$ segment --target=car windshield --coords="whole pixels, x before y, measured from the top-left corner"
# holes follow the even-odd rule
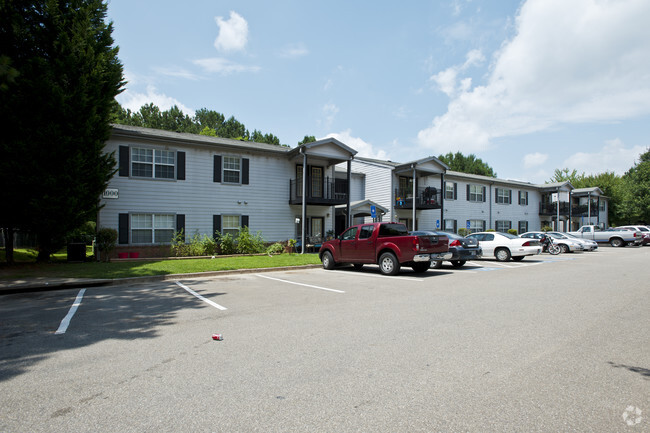
[[[509,233],[497,233],[500,235],[506,237],[510,239],[517,239],[520,237]]]

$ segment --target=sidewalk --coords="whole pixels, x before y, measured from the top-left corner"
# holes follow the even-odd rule
[[[42,277],[33,277],[18,279],[0,279],[0,295],[31,292],[46,291],[66,289],[96,287],[114,285],[128,285],[169,280],[180,280],[194,278],[201,278],[237,274],[267,272],[300,269],[318,268],[321,265],[303,265],[297,266],[233,270],[201,272],[200,273],[174,274],[140,277],[135,277],[108,279],[64,278]]]

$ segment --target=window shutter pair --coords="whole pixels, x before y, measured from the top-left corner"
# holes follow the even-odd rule
[[[221,215],[213,215],[213,238],[218,241],[216,233],[218,232],[221,233],[222,228],[222,224]],[[244,227],[249,227],[249,216],[247,215],[242,215],[240,219],[241,226]]]
[[[222,182],[222,155],[214,155],[213,172],[213,182],[218,183]],[[247,158],[242,158],[242,162],[241,183],[245,185],[249,185],[249,170],[250,160]]]
[[[118,175],[121,177],[128,177],[130,174],[130,148],[127,146],[119,146],[119,151],[118,160],[119,166]],[[186,156],[185,152],[177,151],[176,154],[176,180],[186,180],[186,170],[185,168]]]
[[[118,244],[123,245],[129,244],[129,213],[120,213],[118,216]],[[183,229],[183,241],[185,241],[185,214],[176,214],[176,231],[179,232]]]

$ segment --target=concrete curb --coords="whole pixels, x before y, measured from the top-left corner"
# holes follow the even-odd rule
[[[29,281],[17,283],[15,282],[10,282],[6,285],[0,281],[0,295],[46,291],[61,290],[65,289],[97,287],[115,285],[131,285],[135,284],[171,280],[183,280],[187,279],[213,277],[225,275],[244,274],[254,273],[318,268],[321,265],[309,265],[246,269],[216,271],[182,274],[173,274],[139,277],[135,277],[108,279],[62,279],[55,279],[48,281]]]

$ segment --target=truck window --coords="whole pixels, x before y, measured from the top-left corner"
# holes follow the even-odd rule
[[[405,236],[409,234],[404,224],[382,224],[380,226],[379,237],[394,236]]]
[[[341,239],[344,240],[353,240],[356,238],[357,228],[358,227],[352,227],[346,231],[341,235]]]
[[[359,239],[368,239],[371,237],[374,230],[374,226],[370,225],[365,225],[367,226],[362,226],[359,235]]]
[[[583,232],[591,232],[591,227],[583,227]]]

